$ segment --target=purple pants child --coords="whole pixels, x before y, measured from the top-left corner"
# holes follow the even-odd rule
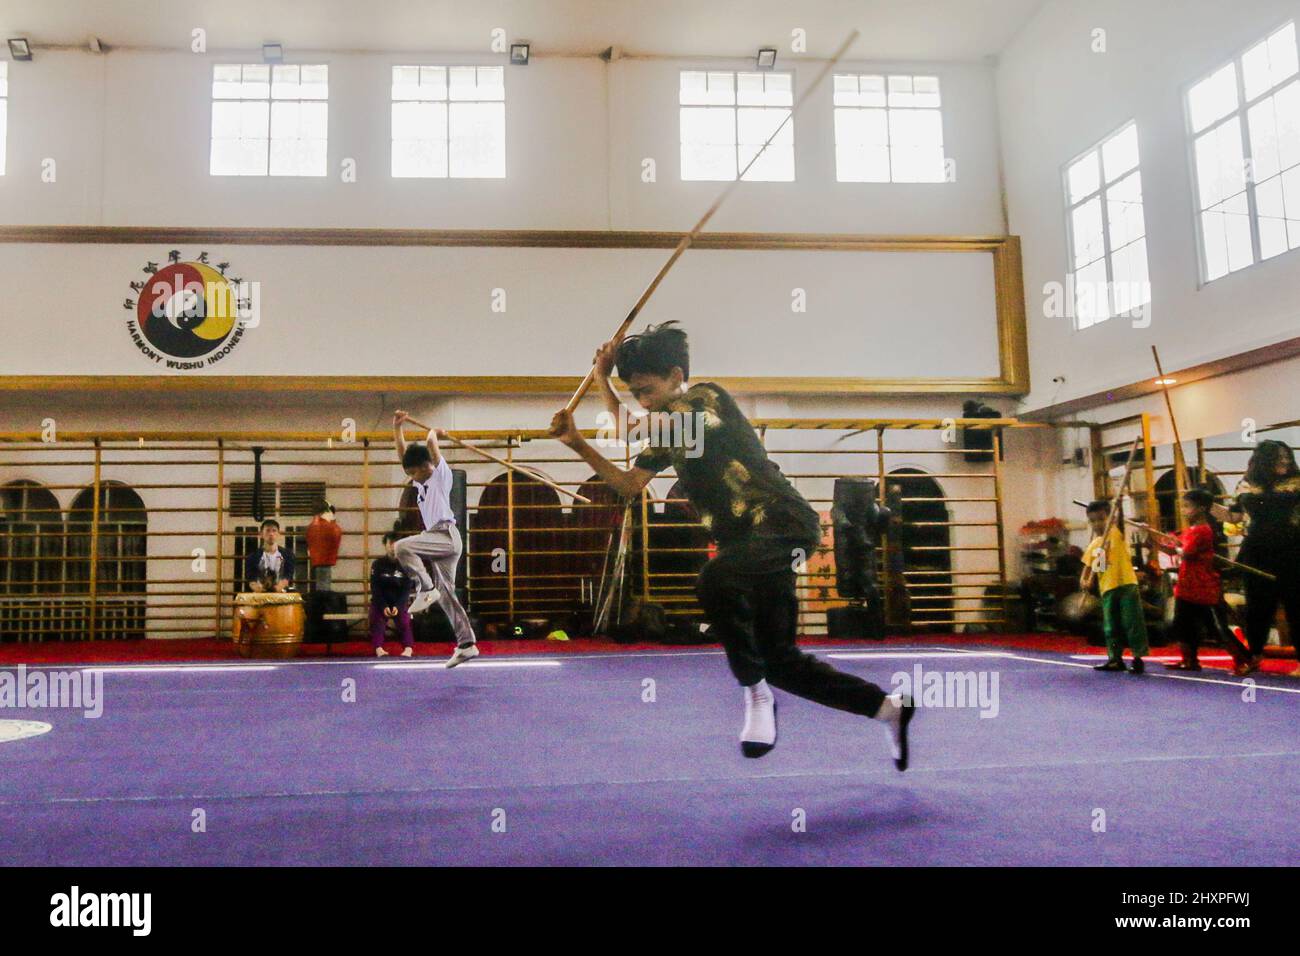
[[[386,626],[389,618],[385,616],[383,607],[372,603],[369,610],[370,633],[373,647],[378,648],[384,643]],[[405,647],[414,647],[414,638],[411,618],[405,607],[401,607],[397,615],[392,619],[396,624],[399,638]]]

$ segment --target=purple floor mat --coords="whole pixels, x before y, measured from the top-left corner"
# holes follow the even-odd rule
[[[0,710],[0,719],[45,720],[54,728],[42,736],[0,744],[0,835],[6,863],[56,865],[183,864],[709,864],[1271,865],[1300,863],[1293,839],[1300,778],[1300,681],[1264,680],[1249,703],[1241,686],[1222,674],[1191,681],[1163,675],[1098,674],[1068,658],[1034,653],[982,656],[874,645],[860,649],[876,659],[834,659],[851,647],[818,654],[887,688],[898,671],[997,673],[998,715],[982,719],[978,708],[922,708],[914,722],[912,769],[894,771],[880,724],[782,694],[779,747],[762,760],[744,760],[736,742],[743,702],[720,653],[692,651],[537,659],[484,658],[448,672],[425,661],[289,663],[268,669],[104,668],[104,716],[91,720],[72,710]]]

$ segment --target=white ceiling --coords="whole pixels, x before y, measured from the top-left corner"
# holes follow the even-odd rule
[[[809,56],[828,56],[854,26],[863,32],[849,59],[974,60],[999,53],[1046,0],[4,0],[0,5],[0,36],[28,36],[35,45],[83,45],[92,34],[108,45],[188,49],[193,28],[206,29],[208,50],[258,48],[265,39],[283,42],[288,50],[327,50],[487,52],[491,29],[501,26],[509,38],[531,40],[535,54],[593,54],[611,45],[621,45],[628,54],[675,56],[750,56],[759,46],[770,45],[789,56],[791,29],[805,29]]]

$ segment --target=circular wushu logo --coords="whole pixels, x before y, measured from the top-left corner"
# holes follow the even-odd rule
[[[228,275],[229,263],[210,264],[206,251],[193,260],[183,260],[179,251],[171,251],[165,265],[149,261],[143,269],[145,279],[130,284],[136,299],[127,299],[123,306],[134,315],[127,323],[132,340],[142,353],[157,364],[176,370],[196,370],[216,364],[238,345],[246,328],[256,325],[256,284]]]

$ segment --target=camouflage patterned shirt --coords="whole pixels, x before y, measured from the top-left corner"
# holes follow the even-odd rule
[[[696,444],[674,440],[665,428],[636,459],[635,466],[656,473],[673,466],[691,502],[713,539],[722,547],[752,537],[784,538],[813,543],[820,541],[819,516],[770,459],[757,434],[731,396],[721,386],[703,382],[693,386],[664,411],[684,421],[690,415],[690,423],[683,426],[683,434]]]

